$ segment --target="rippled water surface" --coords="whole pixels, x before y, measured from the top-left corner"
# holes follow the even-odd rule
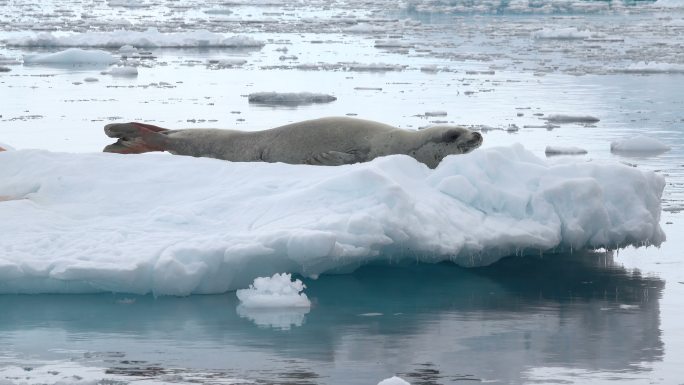
[[[180,298],[115,295],[0,295],[0,383],[173,383],[374,384],[395,374],[414,384],[501,383],[585,383],[684,384],[684,237],[684,22],[684,8],[663,8],[653,3],[548,1],[548,8],[499,6],[491,2],[425,1],[396,2],[328,1],[309,2],[61,1],[37,2],[0,0],[0,97],[0,140],[18,149],[33,148],[73,152],[96,152],[109,143],[101,127],[112,121],[142,120],[167,127],[217,127],[255,130],[327,115],[352,115],[413,129],[437,122],[471,125],[483,132],[485,148],[520,143],[543,158],[546,146],[577,146],[589,151],[580,161],[612,160],[659,172],[667,179],[661,224],[669,237],[663,247],[506,259],[488,268],[464,269],[449,265],[419,266],[370,266],[351,274],[305,280],[314,306],[308,311],[253,312],[239,308],[234,294]],[[135,78],[101,75],[102,67],[22,65],[23,54],[62,51],[65,47],[15,44],[17,38],[38,31],[56,35],[150,29],[171,33],[204,29],[229,36],[240,34],[264,42],[260,49],[146,47]],[[249,104],[245,95],[263,91],[327,93],[338,98],[332,103],[305,105]],[[628,156],[610,153],[610,142],[637,134],[647,134],[673,147],[665,154]],[[591,115],[600,122],[542,127],[549,114]],[[557,32],[568,27],[588,36],[562,39]],[[227,68],[215,64],[223,59],[242,59],[245,63]],[[91,47],[117,53],[119,47]],[[544,38],[543,32],[555,31],[555,38]],[[447,115],[426,116],[441,110]]]

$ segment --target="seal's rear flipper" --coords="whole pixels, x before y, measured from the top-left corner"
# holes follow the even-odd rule
[[[127,154],[134,153],[140,153],[154,151],[165,151],[168,138],[163,133],[168,130],[157,126],[134,122],[128,123],[119,123],[109,124],[104,127],[105,134],[110,137],[119,139],[116,142],[107,146],[102,150],[105,152],[111,152]]]

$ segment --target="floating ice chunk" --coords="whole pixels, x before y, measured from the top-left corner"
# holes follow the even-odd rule
[[[150,6],[150,4],[148,4],[142,1],[138,0],[107,0],[107,4],[111,7],[137,8],[145,8]]]
[[[402,71],[408,66],[397,64],[375,63],[366,64],[358,63],[351,63],[346,66],[349,71],[367,71],[371,72],[376,71],[380,72],[389,71]]]
[[[393,377],[385,379],[379,382],[377,385],[410,385],[410,383],[399,377],[395,376],[393,376]]]
[[[543,118],[549,122],[562,124],[563,123],[581,123],[586,124],[599,122],[601,120],[593,116],[585,115],[574,115],[552,114],[554,115],[549,115]]]
[[[100,50],[87,50],[76,48],[71,48],[56,53],[40,54],[32,54],[24,55],[24,64],[39,65],[109,65],[118,62],[119,59],[108,52]]]
[[[237,290],[236,295],[241,302],[241,305],[248,308],[295,308],[299,307],[308,308],[312,305],[307,296],[303,291],[306,287],[299,278],[293,281],[290,273],[277,273],[270,277],[257,277],[248,289]]]
[[[638,74],[642,74],[646,75],[650,74],[673,73],[684,73],[684,65],[678,64],[663,63],[651,62],[647,63],[641,62],[643,63],[635,63],[623,68],[614,68],[609,71],[612,72],[619,73]]]
[[[231,58],[227,58],[229,59],[211,60],[208,61],[209,65],[216,68],[231,68],[238,67],[242,66],[247,63],[247,60],[243,59]]]
[[[110,75],[116,77],[134,77],[138,76],[138,71],[136,67],[126,66],[115,66],[106,71],[101,72],[101,74],[106,75]]]
[[[578,155],[587,154],[587,150],[577,147],[567,147],[547,146],[544,153],[548,156],[553,155]]]
[[[301,105],[319,103],[329,103],[338,99],[334,96],[326,94],[305,92],[295,93],[262,92],[261,92],[256,93],[252,93],[248,95],[248,99],[249,103],[280,105]]]
[[[215,8],[213,9],[207,9],[202,11],[205,13],[211,15],[230,15],[234,13],[230,9],[220,8]]]
[[[547,29],[545,28],[541,30],[533,32],[532,35],[535,39],[542,39],[565,40],[580,40],[588,38],[592,36],[591,32],[585,30],[581,31],[576,28],[570,27],[569,28],[553,29]]]
[[[419,69],[423,72],[431,73],[435,73],[439,71],[439,69],[437,65],[425,65],[427,66],[423,66]]]
[[[413,48],[414,44],[397,40],[376,40],[374,44],[375,49],[376,48]]]
[[[425,116],[430,117],[436,117],[443,116],[447,116],[448,113],[445,111],[427,111],[429,112],[425,112]]]
[[[613,153],[632,153],[653,154],[657,154],[669,151],[671,147],[651,137],[643,135],[638,135],[634,137],[612,142],[610,148]]]

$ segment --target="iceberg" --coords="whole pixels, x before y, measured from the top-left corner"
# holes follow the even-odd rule
[[[327,273],[345,273],[371,263],[432,263],[447,261],[463,266],[485,266],[509,255],[535,254],[551,251],[658,245],[666,239],[659,224],[664,178],[656,173],[615,163],[585,162],[552,164],[517,145],[509,147],[481,149],[468,154],[446,157],[434,171],[408,156],[398,155],[380,158],[367,163],[334,167],[264,163],[244,163],[152,153],[133,155],[105,153],[76,154],[26,150],[0,152],[0,293],[77,293],[110,292],[182,296],[197,293],[220,293],[247,287],[255,278],[286,272],[312,277]]]

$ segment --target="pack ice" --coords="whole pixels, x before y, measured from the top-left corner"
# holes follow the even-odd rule
[[[448,156],[434,171],[406,156],[389,156],[367,163],[335,167],[258,163],[240,163],[155,153],[127,155],[105,153],[75,154],[28,150],[0,152],[0,293],[77,293],[106,291],[163,295],[186,295],[194,293],[219,293],[249,286],[254,278],[285,271],[311,277],[324,273],[347,272],[370,262],[403,263],[451,261],[464,266],[488,265],[507,255],[584,248],[615,248],[630,245],[659,245],[666,238],[659,224],[664,178],[652,172],[614,163],[584,162],[553,164],[532,154],[519,145],[500,148],[480,149],[466,155]]]

